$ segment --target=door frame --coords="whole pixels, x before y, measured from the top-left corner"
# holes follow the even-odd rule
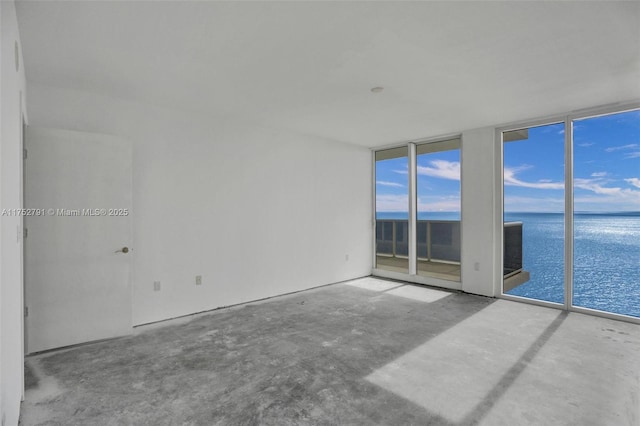
[[[26,272],[25,263],[25,238],[24,215],[20,216],[18,237],[20,245],[19,250],[20,263],[19,267],[20,271],[20,283],[21,311],[19,325],[20,323],[20,335],[22,340],[21,351],[21,359],[22,359],[20,375],[21,379],[21,400],[23,401],[25,397],[25,367],[24,362],[26,354],[27,344],[26,337],[27,339],[25,319],[26,306],[25,289],[25,276]],[[26,109],[26,104],[22,89],[19,93],[19,177],[20,180],[19,185],[20,208],[24,209],[25,191],[25,177],[26,157],[25,142],[26,128],[28,124],[28,119]]]
[[[127,238],[121,243],[128,247],[129,251],[125,252],[128,264],[126,281],[128,289],[127,296],[127,304],[129,311],[127,327],[128,333],[107,337],[101,337],[46,349],[30,350],[29,345],[29,336],[30,338],[28,323],[24,313],[28,312],[30,316],[33,306],[29,306],[25,275],[29,274],[27,262],[27,246],[32,247],[33,245],[23,244],[21,256],[23,257],[22,264],[23,268],[22,275],[22,295],[23,315],[22,314],[23,360],[25,355],[48,351],[81,344],[91,343],[107,339],[116,338],[133,334],[133,247],[134,243],[133,238],[133,163],[132,158],[133,152],[131,144],[124,139],[116,135],[82,131],[50,127],[35,127],[31,128],[34,131],[48,131],[57,134],[64,134],[69,136],[76,137],[75,135],[88,135],[102,139],[117,141],[128,144],[128,156],[129,172],[127,182],[129,189],[129,197],[128,214],[124,215],[129,217],[127,229]],[[23,179],[21,191],[22,201],[24,205],[26,187],[27,171],[26,159],[23,157],[22,169]],[[26,129],[21,130],[23,133],[23,145],[27,148],[27,134]],[[111,209],[101,208],[106,212],[99,215],[105,217],[107,211]],[[54,210],[50,205],[46,205],[47,210]],[[116,249],[123,246],[116,244],[112,249]],[[108,216],[120,216],[122,215],[109,213]],[[28,152],[27,156],[34,158],[32,153]],[[32,164],[30,170],[38,170]],[[82,210],[98,210],[96,209],[84,209],[84,205]],[[123,206],[117,206],[117,210]],[[77,214],[70,214],[71,217]],[[87,216],[92,216],[95,214],[90,214]],[[118,253],[118,250],[113,253]]]
[[[372,184],[371,197],[371,226],[372,232],[371,251],[372,267],[371,272],[372,276],[408,282],[421,285],[438,287],[458,291],[462,291],[462,270],[460,279],[455,281],[417,274],[417,240],[416,236],[417,214],[417,160],[416,149],[418,145],[441,142],[460,138],[460,157],[461,173],[460,186],[461,200],[464,198],[462,185],[463,163],[462,146],[463,140],[462,133],[458,132],[434,137],[415,139],[382,146],[371,149],[371,180]],[[388,150],[396,148],[407,148],[408,180],[407,190],[408,196],[408,272],[399,272],[376,268],[377,260],[376,234],[377,230],[376,201],[376,152]],[[461,231],[461,251],[464,244],[464,235]],[[462,224],[463,206],[461,201],[460,212]]]

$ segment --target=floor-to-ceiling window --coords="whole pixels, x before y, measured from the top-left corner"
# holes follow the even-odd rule
[[[640,111],[636,110],[607,115],[585,118],[573,121],[573,173],[574,199],[573,222],[573,285],[572,298],[573,306],[626,315],[640,317]]]
[[[405,146],[386,150],[375,152],[375,186],[376,190],[375,203],[376,229],[376,244],[375,267],[379,269],[403,273],[409,273],[409,218],[408,213],[409,209],[408,170],[408,148]]]
[[[404,278],[417,282],[448,286],[444,281],[456,282],[459,288],[461,251],[460,137],[422,143],[410,143],[404,146],[375,152],[375,215],[376,219],[375,270],[402,274]]]
[[[511,295],[560,304],[564,303],[564,169],[565,134],[564,123],[553,123],[546,125],[513,130],[503,133],[504,148],[503,161],[504,211],[504,293]]]
[[[504,273],[503,294],[562,305],[569,309],[588,310],[640,319],[640,109],[598,115],[566,117],[558,123],[512,129],[502,132],[503,146],[503,186],[504,218],[503,257]]]
[[[417,274],[424,276],[429,276],[449,280],[460,280],[461,227],[460,171],[460,138],[455,138],[450,140],[416,145],[416,174],[417,202]]]

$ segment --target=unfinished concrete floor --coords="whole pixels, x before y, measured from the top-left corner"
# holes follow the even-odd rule
[[[28,357],[29,376],[20,424],[71,425],[491,425],[640,425],[640,326],[632,324],[522,304],[368,278],[205,314],[184,321],[144,330],[134,336]]]

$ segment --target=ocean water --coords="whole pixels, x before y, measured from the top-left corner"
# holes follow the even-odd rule
[[[574,214],[574,274],[573,305],[615,313],[640,317],[640,214]],[[509,294],[560,303],[564,303],[564,214],[527,213],[506,213],[504,221],[516,221],[523,222],[523,268],[531,273],[530,281],[512,290]]]
[[[573,302],[575,306],[640,317],[640,213],[624,214],[574,214],[574,279]],[[564,304],[564,215],[552,213],[505,213],[505,222],[515,221],[523,223],[523,268],[530,273],[530,281],[511,290],[508,294]],[[418,219],[460,220],[459,213],[418,213]],[[378,219],[407,219],[407,213],[377,213]]]

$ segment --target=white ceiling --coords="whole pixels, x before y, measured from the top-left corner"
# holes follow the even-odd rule
[[[623,101],[640,99],[640,2],[186,2],[96,2],[18,1],[17,10],[28,82],[103,93],[122,98],[214,114],[229,114],[269,126],[372,147]],[[376,85],[386,89],[377,95],[369,91]]]

